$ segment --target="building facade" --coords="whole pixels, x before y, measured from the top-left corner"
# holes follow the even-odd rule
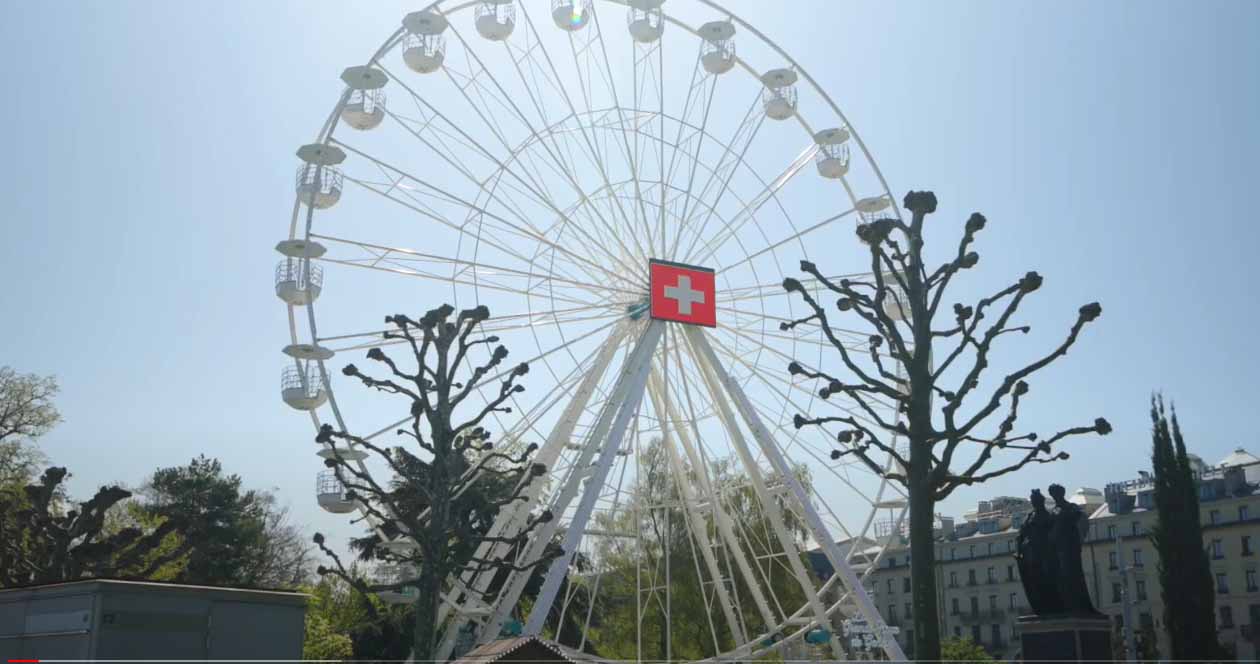
[[[1032,508],[1026,499],[1004,497],[982,502],[958,522],[944,517],[937,522],[936,562],[939,620],[943,637],[969,637],[998,658],[1011,659],[1018,655],[1019,644],[1015,634],[1015,620],[1029,611],[1014,558],[1017,529]],[[1198,462],[1204,547],[1208,550],[1217,600],[1216,604],[1219,639],[1242,660],[1260,659],[1260,510],[1260,459],[1240,449],[1212,468]],[[1111,617],[1117,628],[1123,624],[1124,606],[1127,600],[1135,634],[1143,629],[1157,636],[1160,655],[1169,654],[1168,636],[1162,628],[1163,603],[1157,573],[1158,558],[1149,534],[1156,521],[1151,478],[1145,472],[1139,479],[1109,485],[1104,492],[1081,488],[1070,498],[1090,512],[1090,529],[1083,547],[1083,561],[1094,607]],[[908,538],[904,531],[886,535],[887,544],[868,578],[868,589],[886,622],[901,629],[898,638],[910,656],[913,640]]]

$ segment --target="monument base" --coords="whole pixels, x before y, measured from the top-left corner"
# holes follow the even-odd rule
[[[1113,659],[1111,644],[1111,620],[1106,616],[1034,616],[1021,616],[1016,623],[1016,632],[1021,642],[1022,662],[1102,661]]]

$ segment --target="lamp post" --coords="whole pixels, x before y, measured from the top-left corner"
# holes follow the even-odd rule
[[[1121,536],[1117,530],[1115,541],[1115,547],[1121,578],[1121,597],[1123,621],[1122,625],[1126,654],[1126,662],[1136,662],[1136,650],[1131,615],[1131,599],[1129,589],[1129,567],[1125,562],[1121,545]]]

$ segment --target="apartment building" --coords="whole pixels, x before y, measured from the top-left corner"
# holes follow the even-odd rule
[[[1011,659],[1019,653],[1014,621],[1029,611],[1013,555],[1018,528],[1032,507],[1025,498],[1000,497],[984,501],[960,520],[939,517],[935,526],[939,620],[943,636],[969,637],[997,657]],[[1208,550],[1217,597],[1217,620],[1221,641],[1242,659],[1260,659],[1260,510],[1260,459],[1240,448],[1212,467],[1194,459],[1200,486],[1204,547]],[[1167,635],[1161,627],[1163,607],[1157,572],[1158,559],[1149,535],[1156,518],[1150,474],[1142,473],[1139,478],[1108,485],[1104,491],[1081,487],[1070,498],[1090,512],[1090,529],[1083,547],[1084,566],[1095,606],[1121,625],[1126,591],[1135,630],[1149,624],[1158,636],[1161,655],[1169,654]],[[900,628],[899,640],[910,655],[913,641],[909,562],[912,557],[905,527],[881,535],[887,547],[874,547],[854,557],[854,565],[875,564],[867,586],[886,622]]]

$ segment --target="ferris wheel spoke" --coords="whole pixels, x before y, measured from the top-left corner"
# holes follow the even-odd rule
[[[631,146],[628,134],[633,133],[626,126],[626,113],[621,104],[608,54],[608,46],[603,34],[600,14],[596,12],[591,23],[594,28],[602,60],[608,91],[612,98],[613,108],[620,132],[621,140],[618,142],[630,171],[636,192],[642,192],[641,174],[635,148]],[[640,224],[649,252],[654,245],[651,226],[646,218],[646,213],[640,196],[638,214],[630,214],[625,218],[627,234],[635,235],[641,230],[634,227],[636,223]],[[636,119],[633,131],[637,136],[639,132],[639,123]]]
[[[423,105],[435,118],[440,118],[465,140],[461,142],[473,144],[483,157],[493,162],[499,168],[498,177],[501,182],[504,174],[510,176],[511,180],[520,185],[522,190],[544,207],[548,208],[563,219],[568,219],[547,189],[546,182],[537,178],[538,168],[526,168],[524,177],[515,169],[507,168],[505,163],[474,139],[456,123],[439,111],[403,81],[383,68],[386,73],[409,93],[418,108]],[[502,132],[480,110],[476,109],[480,117],[492,128],[492,132],[509,154],[514,154]],[[522,224],[537,232],[530,222],[516,213],[520,206],[504,205],[504,209],[511,211],[520,219]],[[470,174],[464,174],[486,194],[493,197],[494,192]],[[524,151],[512,158],[532,161],[532,157],[528,151]],[[603,254],[615,262],[617,257],[600,244]],[[452,81],[470,103],[476,106],[460,85],[452,79]],[[535,140],[542,141],[536,131],[533,135]],[[552,164],[545,164],[546,168],[551,168]],[[565,177],[565,172],[557,174]]]
[[[639,291],[612,287],[594,282],[577,280],[565,277],[540,274],[514,268],[467,259],[451,258],[400,247],[393,247],[321,234],[311,233],[312,237],[380,253],[373,258],[378,260],[388,258],[398,261],[458,266],[459,270],[456,274],[481,271],[489,275],[523,278],[533,282],[550,282],[580,288],[596,294],[610,291],[632,296],[638,295]]]
[[[763,255],[773,252],[784,245],[799,240],[806,235],[814,231],[827,226],[834,222],[856,213],[856,208],[845,211],[831,216],[785,238],[773,243],[762,249],[735,263],[724,265],[717,269],[715,273],[720,274],[730,269],[746,264]]]
[[[707,261],[728,241],[736,237],[739,230],[750,220],[754,219],[758,211],[781,191],[789,182],[812,162],[819,148],[816,144],[811,144],[796,157],[782,173],[726,223],[722,223],[724,228],[711,239],[706,241],[696,262],[703,263]]]
[[[452,23],[450,29],[463,46],[466,54],[471,57],[479,69],[478,74],[483,73],[498,94],[499,101],[507,105],[530,134],[531,139],[537,143],[558,169],[557,175],[572,188],[577,196],[582,197],[584,193],[581,186],[573,177],[573,166],[564,163],[562,158],[544,138],[542,131],[531,123],[516,103],[512,101],[511,96],[472,48]],[[580,234],[587,234],[586,230],[581,225],[572,225],[573,230]],[[501,133],[496,133],[505,148],[510,149]],[[609,255],[609,259],[615,262],[620,262],[618,257]],[[521,75],[522,82],[528,87],[528,81]],[[632,266],[622,265],[624,269],[634,270]],[[560,209],[553,205],[554,211],[559,215]],[[513,68],[520,74],[519,65]],[[477,114],[482,115],[479,109]]]
[[[713,168],[698,196],[698,200],[705,200],[715,185],[718,192],[706,206],[709,211],[702,220],[698,229],[691,228],[696,221],[695,215],[684,219],[679,225],[678,232],[692,231],[692,239],[683,255],[691,255],[695,252],[696,244],[704,236],[705,228],[727,192],[739,166],[744,165],[747,153],[764,123],[765,116],[758,112],[761,107],[760,91],[752,101],[741,123],[733,134],[731,139],[721,144],[723,149],[717,165]]]
[[[483,217],[497,221],[510,231],[524,235],[577,262],[588,266],[603,274],[615,283],[623,277],[592,259],[578,254],[529,229],[522,228],[486,209],[432,184],[421,180],[401,169],[380,160],[336,139],[329,140],[349,151],[408,178],[422,188],[431,190],[447,200],[460,204],[470,211],[474,211]],[[485,239],[468,231],[460,225],[456,225],[441,217],[433,216],[434,219],[470,236],[475,240],[489,244]],[[505,253],[516,256],[525,262],[529,262],[519,255],[496,244],[491,244]]]

